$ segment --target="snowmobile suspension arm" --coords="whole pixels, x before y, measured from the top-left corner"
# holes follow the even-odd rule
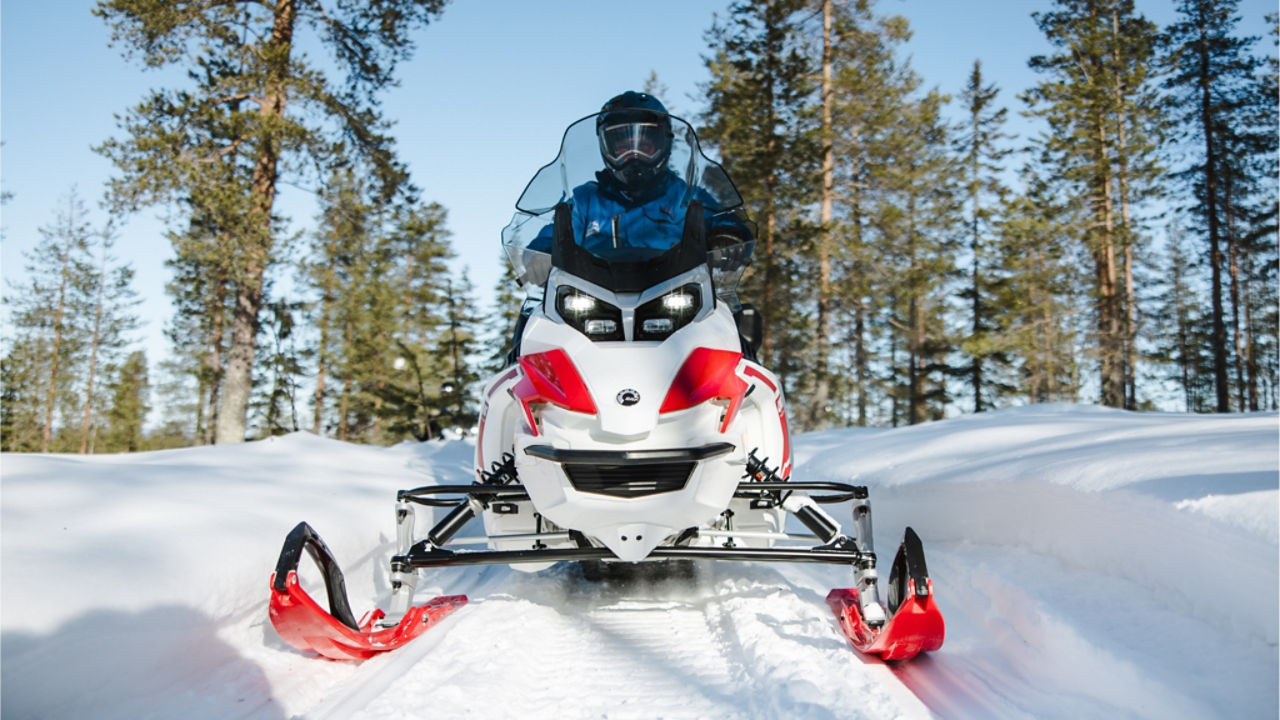
[[[454,507],[459,504],[458,498],[437,498],[438,495],[465,495],[477,498],[485,505],[491,502],[511,502],[526,501],[530,498],[521,484],[500,485],[476,483],[468,485],[435,485],[400,491],[397,496],[399,500],[427,506]],[[850,500],[867,498],[867,487],[838,482],[749,481],[739,483],[734,497],[752,498],[766,492],[814,491],[836,493],[811,496],[814,501],[821,504],[846,502]]]
[[[414,546],[408,554],[391,558],[392,566],[410,569],[462,565],[512,564],[615,559],[615,555],[607,548],[593,547],[517,550],[481,551],[452,551],[432,546],[424,541]],[[855,563],[863,557],[856,549],[825,546],[810,548],[690,547],[675,546],[659,546],[652,551],[648,557],[662,559],[710,559],[740,561],[767,561],[848,564]]]

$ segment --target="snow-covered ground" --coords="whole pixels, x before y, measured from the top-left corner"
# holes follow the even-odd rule
[[[871,486],[879,554],[890,557],[907,523],[923,537],[948,636],[942,650],[896,666],[856,656],[823,601],[828,588],[849,585],[848,571],[824,565],[696,564],[693,576],[592,584],[571,564],[530,575],[501,567],[447,569],[424,576],[418,595],[467,593],[473,600],[410,646],[360,664],[320,661],[283,645],[267,619],[268,579],[285,533],[304,518],[322,534],[344,567],[355,612],[387,603],[395,489],[471,479],[471,444],[459,440],[373,449],[299,434],[246,445],[94,457],[11,455],[0,457],[0,714],[7,718],[183,718],[631,717],[1277,718],[1280,512],[1280,422],[1275,414],[1204,416],[1129,413],[1084,406],[1049,405],[1000,411],[896,430],[839,430],[796,437],[797,479],[851,480]]]

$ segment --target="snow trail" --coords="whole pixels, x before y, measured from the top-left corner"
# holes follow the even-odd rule
[[[343,566],[355,612],[387,605],[394,492],[433,482],[469,482],[472,446],[462,440],[372,449],[299,434],[242,446],[89,457],[6,455],[0,458],[0,643],[4,717],[191,718],[591,717],[610,718],[861,718],[1276,717],[1280,602],[1280,425],[1275,414],[1196,416],[1128,413],[1092,407],[1056,405],[1012,409],[895,430],[838,430],[795,437],[796,479],[854,481],[871,487],[877,548],[886,570],[906,524],[917,528],[924,542],[948,637],[941,651],[893,666],[855,655],[823,600],[829,588],[849,585],[850,571],[835,566],[695,563],[690,573],[591,582],[571,563],[530,575],[503,567],[451,568],[422,574],[417,596],[467,593],[473,600],[413,644],[360,664],[319,661],[284,645],[266,619],[267,580],[286,531],[305,518],[322,534]],[[849,508],[827,506],[844,523]]]

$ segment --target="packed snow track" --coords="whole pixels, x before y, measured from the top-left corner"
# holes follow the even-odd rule
[[[461,567],[423,573],[417,595],[468,594],[472,601],[403,649],[360,663],[318,661],[285,645],[268,622],[263,598],[281,538],[300,518],[316,527],[342,563],[356,614],[388,603],[393,493],[404,486],[469,481],[473,445],[461,440],[380,448],[353,446],[300,433],[244,446],[93,457],[5,455],[0,480],[3,717],[190,718],[402,718],[406,717],[797,718],[1224,718],[1277,716],[1280,483],[1280,425],[1274,413],[1227,416],[1136,414],[1084,406],[1054,405],[1018,408],[895,430],[841,430],[797,436],[795,479],[850,481],[870,486],[880,553],[895,546],[904,524],[920,530],[947,630],[944,648],[898,665],[861,657],[852,650],[823,599],[828,588],[848,586],[849,572],[836,566],[702,563],[590,582],[573,563],[530,575],[503,567]]]

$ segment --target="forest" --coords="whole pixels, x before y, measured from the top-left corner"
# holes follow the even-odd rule
[[[1280,309],[1277,242],[1280,202],[1278,16],[1267,16],[1268,38],[1242,35],[1237,0],[1171,0],[1176,20],[1162,28],[1138,13],[1132,0],[1055,0],[1032,17],[1053,51],[1025,59],[1038,81],[1015,96],[991,82],[977,57],[962,88],[934,88],[910,66],[908,21],[874,0],[757,0],[733,3],[705,30],[703,105],[684,115],[734,179],[756,228],[756,251],[741,292],[766,314],[761,361],[783,378],[793,432],[851,426],[897,426],[1026,403],[1080,402],[1138,411],[1245,412],[1280,408]],[[476,424],[483,378],[504,366],[523,292],[510,271],[482,295],[465,272],[453,272],[448,210],[415,187],[378,100],[448,6],[445,0],[288,0],[212,3],[100,0],[92,10],[109,28],[112,46],[141,67],[181,67],[188,82],[152,90],[118,115],[117,132],[95,148],[115,169],[104,195],[115,216],[166,205],[170,354],[157,361],[141,349],[132,267],[115,254],[119,227],[90,223],[85,198],[72,191],[51,212],[19,282],[7,282],[0,362],[0,450],[18,452],[124,452],[248,440],[302,430],[353,442],[382,444],[435,438]],[[286,229],[276,200],[283,182],[312,177],[319,210],[301,234]],[[1008,129],[1012,113],[1037,119],[1043,132],[1019,138]],[[634,83],[661,97],[665,90],[656,73]],[[328,54],[323,62],[297,49],[303,38]]]

